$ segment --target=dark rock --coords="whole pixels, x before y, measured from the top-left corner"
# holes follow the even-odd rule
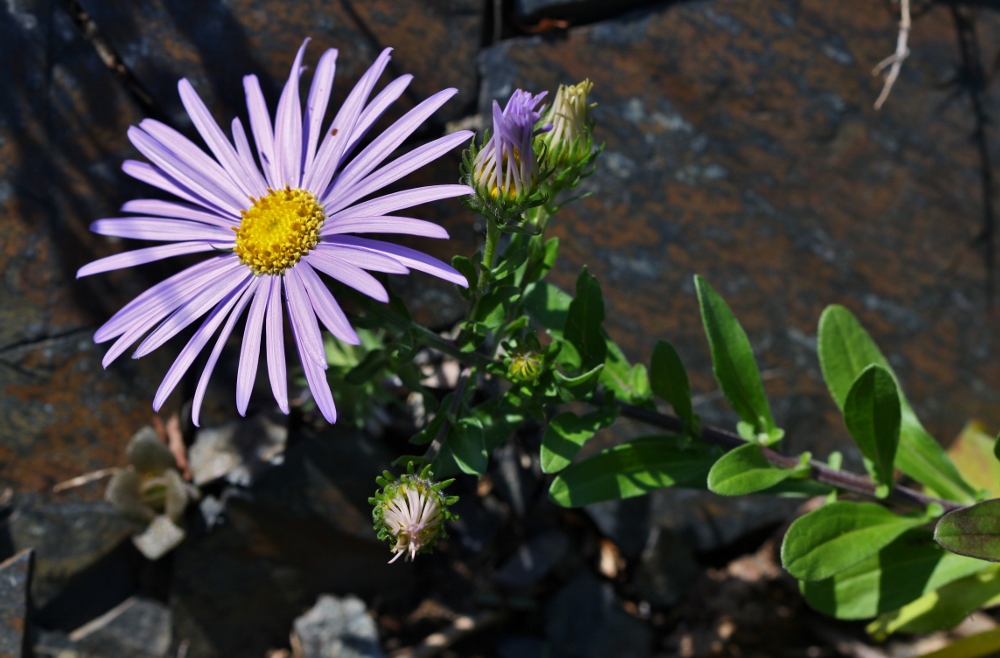
[[[33,563],[33,550],[27,549],[0,563],[0,658],[21,658],[25,647],[29,605],[29,592]]]
[[[841,302],[856,312],[889,357],[919,415],[936,435],[950,438],[972,416],[1000,426],[1000,370],[993,368],[997,347],[988,328],[993,312],[986,292],[993,274],[971,241],[983,223],[980,161],[967,88],[942,82],[962,67],[950,8],[934,4],[921,17],[902,76],[880,113],[871,108],[883,82],[869,70],[893,50],[897,21],[876,5],[721,0],[670,3],[568,31],[561,39],[530,37],[506,40],[485,50],[479,59],[483,78],[480,112],[520,87],[536,92],[589,78],[593,81],[597,140],[606,144],[595,174],[580,188],[593,195],[568,207],[551,225],[562,243],[553,281],[570,290],[583,264],[601,280],[607,307],[607,329],[632,359],[647,361],[656,339],[665,338],[677,347],[688,370],[705,421],[733,426],[735,420],[721,399],[704,393],[716,390],[691,278],[701,272],[728,301],[753,343],[780,423],[806,433],[805,416],[824,420],[808,437],[792,436],[797,450],[810,449],[823,458],[848,439],[819,374],[815,352],[816,325],[824,305]],[[996,42],[1000,27],[995,12],[980,12],[975,25],[984,42]],[[990,104],[999,97],[995,87],[983,93]]]
[[[646,548],[643,552],[639,566],[632,579],[632,584],[637,595],[652,605],[662,607],[676,604],[701,572],[701,567],[694,558],[691,547],[687,541],[669,533],[655,529]]]
[[[537,534],[519,547],[507,561],[503,563],[493,576],[493,580],[499,585],[511,590],[526,590],[549,574],[565,555],[570,546],[570,541],[564,533],[554,529],[550,529]]]
[[[189,658],[208,658],[263,654],[268,648],[284,645],[295,617],[325,593],[404,596],[413,578],[410,564],[387,565],[391,555],[386,545],[375,540],[367,498],[375,491],[374,477],[389,465],[380,447],[370,439],[344,431],[291,437],[283,463],[262,473],[242,497],[222,495],[225,500],[225,514],[209,533],[190,531],[187,539],[173,552],[174,575],[171,592],[175,642],[187,642]]]
[[[544,658],[549,655],[548,648],[544,639],[530,636],[508,636],[503,638],[497,643],[496,650],[498,658]]]
[[[14,550],[35,549],[35,567],[31,586],[32,604],[41,609],[54,599],[65,586],[106,559],[137,528],[134,524],[120,516],[111,505],[104,503],[79,503],[73,504],[30,506],[16,508],[2,526]]]
[[[519,22],[529,23],[547,19],[565,20],[572,24],[612,18],[632,9],[653,3],[649,0],[625,0],[621,2],[609,3],[602,0],[514,0],[514,13]]]
[[[301,658],[384,658],[384,654],[379,646],[377,628],[363,601],[353,596],[342,598],[323,595],[308,612],[294,621],[294,632]]]
[[[722,497],[705,491],[671,488],[655,492],[651,497],[651,523],[660,530],[680,538],[697,551],[710,552],[729,546],[744,536],[764,530],[791,518],[803,500],[762,495],[758,496]]]
[[[546,607],[546,635],[553,650],[553,658],[604,658],[611,655],[621,658],[640,658],[651,655],[652,630],[643,622],[632,616],[624,610],[610,583],[600,581],[588,571],[584,569],[550,599]]]
[[[114,656],[118,658],[164,658],[169,655],[171,644],[171,612],[164,604],[152,600],[139,598],[130,598],[112,610],[73,632],[69,637],[78,653],[96,656]]]
[[[149,419],[150,397],[158,382],[149,372],[165,372],[159,356],[137,363],[124,358],[107,372],[100,367],[102,352],[90,338],[99,320],[144,286],[150,270],[75,281],[77,267],[114,249],[111,240],[88,233],[87,226],[95,218],[111,215],[116,207],[139,188],[119,172],[120,161],[132,153],[124,132],[140,116],[115,74],[104,65],[92,45],[83,39],[62,5],[32,0],[0,6],[0,67],[6,72],[0,83],[0,214],[4,219],[4,237],[0,254],[0,396],[0,485],[23,491],[46,492],[56,483],[118,462],[132,429]],[[100,497],[97,486],[71,490],[69,497]]]
[[[650,495],[622,500],[611,501],[590,505],[584,508],[587,514],[596,524],[603,534],[615,542],[624,556],[633,559],[638,557],[646,545],[650,530]]]
[[[539,492],[541,481],[541,470],[536,459],[515,442],[509,442],[494,450],[491,456],[495,465],[494,491],[503,501],[509,505],[517,518],[523,518],[526,512],[532,505]]]

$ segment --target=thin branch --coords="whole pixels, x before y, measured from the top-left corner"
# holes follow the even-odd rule
[[[467,366],[461,370],[448,412],[450,416],[454,416],[458,411],[469,380],[472,368]],[[424,456],[428,463],[434,461],[440,451],[447,436],[450,427],[450,423],[447,418],[442,423],[435,437],[429,446]]]
[[[883,89],[874,104],[874,109],[879,110],[887,99],[899,75],[903,62],[910,54],[908,47],[908,37],[911,26],[910,0],[900,0],[900,12],[901,16],[896,48],[894,53],[879,63],[872,71],[872,75],[879,75],[886,67],[890,67],[885,79]]]
[[[868,477],[845,471],[835,470],[818,461],[809,460],[809,477],[813,480],[840,489],[868,496],[875,497],[876,484]],[[896,485],[887,500],[894,503],[910,507],[923,507],[935,502],[948,511],[964,508],[963,504],[931,496],[907,487]],[[622,415],[658,427],[676,432],[683,431],[683,423],[679,418],[628,404],[619,403]],[[745,445],[746,441],[737,435],[722,429],[706,426],[701,430],[701,439],[709,443],[721,446],[729,450]],[[763,446],[760,450],[770,463],[781,468],[795,468],[802,462],[798,456],[783,455]]]

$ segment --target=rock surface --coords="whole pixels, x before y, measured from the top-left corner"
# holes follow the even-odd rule
[[[27,549],[0,563],[0,658],[21,658],[25,647],[29,605],[29,591],[33,562],[33,550]]]
[[[294,627],[296,658],[385,658],[378,644],[378,630],[363,601],[353,596],[341,598],[323,595],[308,612],[295,620]]]

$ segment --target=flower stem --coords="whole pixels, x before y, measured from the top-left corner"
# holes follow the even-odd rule
[[[487,218],[487,233],[482,264],[482,270],[480,274],[477,291],[477,299],[482,297],[486,292],[492,275],[492,271],[500,235],[500,230],[495,219]]]

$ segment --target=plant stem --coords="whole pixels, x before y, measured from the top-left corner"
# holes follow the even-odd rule
[[[449,408],[448,414],[454,416],[458,411],[469,379],[472,371],[472,367],[464,367],[460,372]],[[433,462],[439,454],[450,427],[450,423],[446,418],[442,423],[435,437],[429,446],[424,456],[428,463]]]
[[[845,471],[835,470],[818,461],[809,460],[809,477],[818,482],[840,489],[868,496],[875,497],[876,485],[868,477]],[[896,485],[892,490],[887,500],[900,505],[922,508],[931,503],[936,503],[942,506],[946,512],[967,507],[960,503],[931,496],[907,487]],[[658,427],[679,433],[683,431],[683,422],[677,417],[619,402],[622,415]],[[701,439],[706,442],[717,445],[729,450],[745,445],[745,441],[737,435],[719,428],[704,426],[701,431]],[[770,463],[780,468],[794,468],[802,462],[799,457],[783,455],[773,450],[762,446],[760,451]]]
[[[487,233],[482,265],[477,290],[477,301],[485,294],[491,277],[496,251],[500,236],[500,230],[495,220],[487,217]]]

